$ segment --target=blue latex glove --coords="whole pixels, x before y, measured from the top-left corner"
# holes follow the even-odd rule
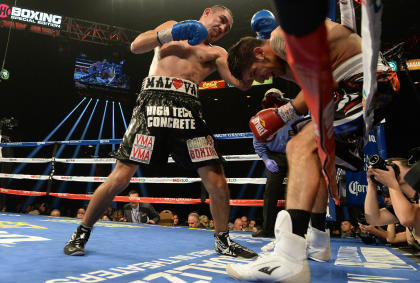
[[[264,160],[265,165],[268,170],[274,173],[278,172],[279,170],[277,163],[273,160],[271,159],[268,159]]]

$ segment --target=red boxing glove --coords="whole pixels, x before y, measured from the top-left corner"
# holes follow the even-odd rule
[[[249,125],[254,135],[258,141],[265,143],[272,141],[278,131],[288,122],[294,119],[299,117],[294,107],[291,102],[287,103],[279,108],[270,108],[259,111],[256,115],[251,118],[249,122]]]
[[[253,133],[257,140],[264,143],[272,141],[272,140],[279,129],[284,126],[285,123],[283,121],[277,113],[275,108],[269,108],[260,111],[254,116],[249,120],[249,125]]]

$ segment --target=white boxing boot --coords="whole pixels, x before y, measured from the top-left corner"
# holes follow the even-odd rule
[[[309,225],[309,226],[306,238],[307,242],[307,255],[309,259],[319,262],[326,262],[330,261],[331,257],[330,238],[330,234],[328,229],[324,232],[317,229]]]
[[[256,260],[247,264],[227,264],[227,273],[235,279],[244,281],[271,282],[305,283],[310,282],[310,272],[307,260],[306,245],[306,239],[292,233],[292,223],[290,215],[285,209],[278,213],[275,226],[275,244],[274,251],[268,255],[263,255]]]

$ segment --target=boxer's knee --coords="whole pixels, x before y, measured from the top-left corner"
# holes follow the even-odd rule
[[[286,154],[289,161],[292,160],[302,159],[306,160],[310,155],[316,154],[317,146],[315,135],[313,129],[312,122],[303,128],[301,132],[300,132],[287,143],[286,148]]]
[[[109,185],[109,190],[113,192],[114,194],[119,193],[122,191],[130,184],[131,178],[134,174],[138,167],[137,165],[130,164],[119,162],[118,161],[114,169],[107,179],[107,181],[106,181]]]

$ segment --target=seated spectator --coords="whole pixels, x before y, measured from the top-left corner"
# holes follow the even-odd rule
[[[104,215],[106,215],[109,219],[110,220],[111,220],[113,215],[114,211],[112,207],[108,207],[105,212]]]
[[[351,238],[355,237],[354,228],[354,227],[350,221],[346,220],[345,220],[341,222],[341,238]]]
[[[236,218],[233,225],[233,229],[231,230],[236,231],[242,231],[242,223],[243,223],[241,219],[242,218]]]
[[[53,209],[50,214],[50,216],[60,217],[61,215],[61,213],[59,209]]]
[[[247,231],[248,225],[249,225],[247,216],[243,216],[241,217],[242,225],[242,229],[243,231]]]
[[[199,218],[200,223],[207,228],[209,225],[209,220],[208,216],[204,215],[200,215]]]
[[[191,228],[206,228],[205,226],[201,224],[199,218],[199,214],[195,212],[191,212],[188,216],[188,226]]]
[[[28,214],[35,209],[33,205],[27,205],[24,210],[26,214]]]
[[[173,226],[174,221],[173,220],[173,215],[172,211],[168,210],[164,210],[159,213],[159,215],[160,219],[158,223],[158,224],[162,225]]]
[[[45,202],[36,202],[34,206],[34,207],[35,208],[28,212],[28,214],[37,215],[45,215],[47,210]]]
[[[211,229],[215,229],[214,222],[214,221],[212,218],[209,222],[209,228]]]
[[[178,214],[174,214],[173,217],[173,226],[179,226],[180,225],[179,222],[179,218]]]
[[[111,220],[107,214],[104,214],[101,218],[102,221],[110,221]]]
[[[250,220],[249,223],[248,227],[246,231],[255,232],[259,231],[258,230],[256,226],[256,221],[254,220]]]
[[[144,223],[153,224],[157,224],[160,219],[159,215],[150,203],[140,203],[135,201],[125,204],[123,208],[124,212],[124,217],[127,222]],[[135,190],[131,190],[129,193],[129,197],[139,197],[139,193]]]
[[[124,218],[124,214],[123,210],[119,209],[118,209],[114,211],[112,218],[113,221],[118,222],[125,222],[127,221],[125,217]]]
[[[77,211],[76,218],[81,219],[83,219],[84,216],[86,211],[85,210],[84,208],[79,208]]]

